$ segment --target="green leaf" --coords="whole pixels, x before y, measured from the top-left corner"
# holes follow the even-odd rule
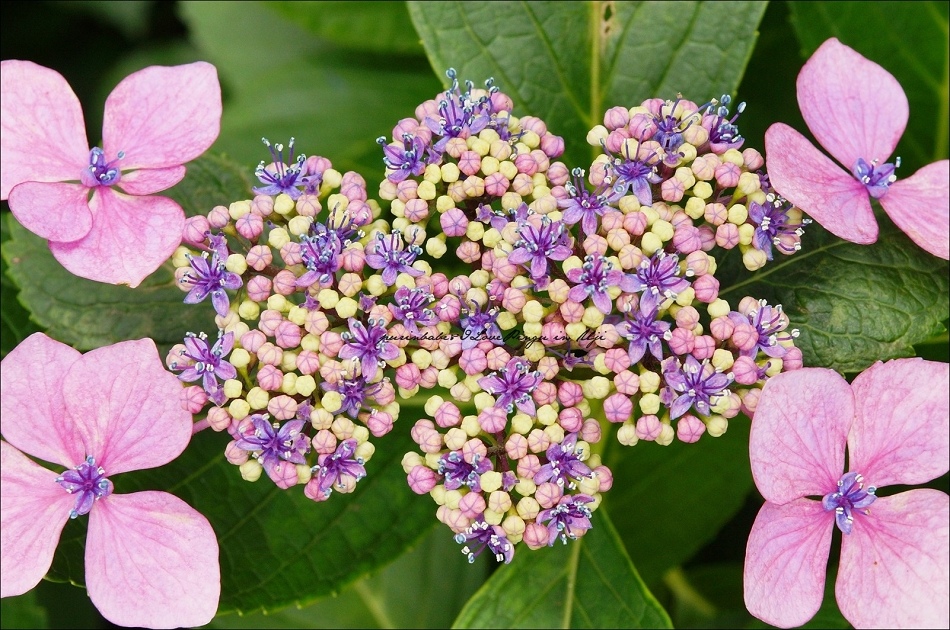
[[[24,594],[16,597],[6,597],[0,600],[0,626],[3,630],[25,628],[45,628],[49,627],[47,611],[39,604],[36,590],[32,590]]]
[[[835,37],[891,72],[902,85],[910,103],[910,118],[907,130],[896,150],[907,163],[908,170],[903,176],[911,174],[917,167],[948,157],[948,126],[950,122],[950,58],[948,36],[948,16],[950,9],[947,2],[930,2],[881,2],[865,3],[843,2],[791,2],[792,22],[801,44],[803,58],[809,56],[828,38]]]
[[[7,273],[8,266],[5,259],[0,259],[0,358],[5,356],[24,339],[40,329],[30,318],[30,313],[19,303],[19,290]],[[8,221],[13,221],[12,215],[5,211],[0,217],[0,248],[5,249],[10,238],[10,229]]]
[[[281,143],[295,136],[297,152],[328,157],[338,171],[359,170],[371,185],[378,184],[384,173],[381,151],[374,139],[390,134],[397,120],[413,115],[416,105],[435,96],[440,87],[424,60],[365,52],[357,53],[323,40],[262,3],[225,3],[185,2],[180,5],[181,18],[188,24],[193,43],[217,66],[228,96],[222,119],[222,131],[215,146],[250,166],[270,157],[260,141],[262,136]]]
[[[264,478],[253,484],[242,480],[238,468],[225,460],[223,451],[230,437],[208,431],[196,435],[183,455],[162,468],[116,476],[113,481],[119,493],[150,489],[170,490],[208,518],[217,534],[220,551],[222,586],[219,613],[234,612],[274,611],[290,605],[304,606],[320,597],[336,593],[348,583],[396,558],[435,522],[431,505],[408,489],[399,459],[414,446],[408,436],[392,435],[366,465],[368,477],[360,481],[354,494],[332,496],[327,502],[315,503],[304,496],[301,487],[281,490]],[[53,577],[83,584],[83,553],[85,526],[67,527],[62,536],[52,570]]]
[[[11,239],[4,244],[2,253],[10,276],[20,288],[20,300],[32,314],[33,319],[53,337],[81,350],[86,350],[123,340],[150,337],[163,349],[181,341],[185,332],[207,330],[215,325],[208,309],[183,304],[184,293],[177,286],[171,264],[166,263],[136,288],[99,283],[74,276],[54,259],[45,241],[29,232],[10,216],[7,221]],[[214,205],[249,197],[249,183],[242,169],[219,157],[204,157],[190,164],[185,180],[166,194],[180,203],[187,213],[208,212]]]
[[[605,461],[614,474],[614,485],[604,498],[604,506],[613,519],[630,555],[647,584],[653,584],[669,569],[686,561],[714,537],[742,506],[753,485],[748,456],[749,422],[743,415],[730,420],[728,432],[719,438],[704,437],[697,444],[686,444],[677,440],[665,447],[652,443],[641,443],[631,447],[612,446]]]
[[[320,599],[312,605],[301,609],[289,608],[267,616],[259,613],[242,616],[230,615],[216,618],[210,626],[220,628],[447,628],[469,598],[487,578],[487,564],[470,565],[447,528],[440,526],[431,528],[419,545],[376,574],[359,580],[334,597]]]
[[[148,30],[150,13],[155,3],[154,0],[126,0],[122,2],[110,2],[99,0],[71,0],[67,2],[58,0],[52,3],[57,9],[86,13],[112,25],[126,37],[131,40],[144,38]]]
[[[405,2],[397,1],[372,2],[278,1],[265,3],[267,7],[275,10],[319,37],[345,48],[393,54],[423,56],[424,51],[410,19]]]
[[[540,627],[555,628],[637,628],[672,627],[669,617],[644,584],[627,554],[607,514],[598,510],[593,517],[594,527],[581,538],[563,545],[559,542],[552,547],[533,551],[519,549],[510,565],[502,566],[471,599],[453,624],[455,628],[505,627],[510,628]]]
[[[736,90],[755,41],[757,26],[765,9],[766,2],[515,2],[493,3],[457,2],[409,2],[410,13],[435,70],[440,73],[453,66],[461,77],[479,81],[493,76],[500,88],[514,100],[518,115],[530,114],[544,119],[549,129],[565,138],[568,159],[580,164],[590,161],[592,149],[583,141],[591,127],[602,122],[604,110],[616,105],[631,107],[653,97],[674,98],[678,92],[697,103]]]
[[[950,308],[948,296],[948,264],[926,253],[885,220],[877,243],[869,246],[848,243],[832,236],[815,224],[809,226],[804,237],[804,250],[788,258],[777,260],[745,280],[727,286],[719,295],[734,304],[747,295],[782,304],[793,326],[802,332],[795,344],[802,349],[805,364],[814,367],[828,367],[843,372],[860,372],[875,361],[914,355],[913,345],[944,331],[943,323]]]

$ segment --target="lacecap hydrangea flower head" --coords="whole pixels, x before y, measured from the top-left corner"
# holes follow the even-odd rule
[[[832,369],[808,368],[773,377],[764,387],[752,425],[750,441],[751,466],[756,485],[766,500],[755,521],[747,544],[744,579],[745,601],[750,612],[767,623],[787,628],[804,624],[819,610],[823,597],[827,563],[835,525],[842,532],[840,561],[835,589],[837,603],[844,617],[857,628],[946,628],[950,622],[950,497],[934,489],[914,489],[887,496],[877,496],[878,489],[896,484],[919,485],[947,473],[950,456],[950,402],[947,397],[950,365],[917,359],[901,359],[872,365],[849,384]],[[849,456],[845,470],[845,445]]]
[[[101,146],[89,147],[80,103],[64,78],[57,72],[28,61],[8,60],[2,61],[2,134],[0,144],[0,198],[9,200],[11,212],[24,227],[47,240],[54,257],[73,274],[101,282],[136,286],[169,258],[180,242],[185,213],[175,201],[153,194],[177,184],[185,176],[184,164],[205,152],[218,136],[222,108],[216,68],[204,62],[171,67],[150,66],[123,79],[105,101]]]
[[[127,341],[83,354],[38,332],[26,339],[3,359],[0,422],[2,461],[0,469],[0,553],[4,569],[0,577],[0,597],[16,596],[32,589],[49,570],[62,529],[70,519],[88,515],[88,532],[85,544],[86,589],[92,601],[106,619],[118,625],[158,628],[208,624],[216,612],[220,590],[218,547],[214,531],[204,517],[179,498],[164,492],[114,493],[113,479],[123,472],[163,466],[180,455],[191,439],[192,417],[178,405],[182,385],[164,369],[152,340]],[[32,458],[49,463],[57,472],[37,463]]]
[[[773,124],[766,133],[767,165],[771,182],[775,189],[836,236],[856,243],[867,244],[877,241],[878,227],[869,201],[876,198],[892,221],[923,249],[944,259],[950,258],[950,162],[943,160],[925,166],[908,178],[898,178],[896,170],[900,165],[900,158],[889,161],[906,126],[909,114],[908,101],[901,86],[889,72],[832,37],[822,44],[803,67],[797,79],[798,102],[806,124],[821,146],[839,162],[839,166],[819,151],[797,131],[781,123]]]

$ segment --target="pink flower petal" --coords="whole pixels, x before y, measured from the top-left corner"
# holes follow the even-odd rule
[[[122,472],[160,466],[176,458],[190,442],[192,417],[178,405],[182,386],[175,376],[165,370],[154,343],[151,338],[117,343],[88,352],[67,373],[63,381],[63,391],[69,416],[82,433],[87,452],[111,476]]]
[[[867,484],[879,487],[896,484],[921,484],[947,473],[950,460],[950,403],[947,392],[950,387],[950,365],[916,358],[877,362],[854,379],[852,384],[856,405],[856,417],[848,441],[851,470],[863,474]]]
[[[766,382],[753,419],[750,438],[750,453],[753,476],[758,489],[769,502],[782,504],[801,497],[813,495],[821,496],[834,490],[844,467],[845,442],[854,414],[854,399],[849,384],[833,370],[820,368],[805,368],[777,375]]]
[[[120,164],[123,170],[137,168],[160,168],[180,165],[197,157],[211,146],[218,135],[222,110],[220,88],[215,67],[205,62],[170,67],[151,66],[126,77],[113,91],[106,101],[103,128],[103,148],[110,159],[120,151],[126,153]]]
[[[81,107],[77,98],[64,78],[57,72],[28,61],[6,60],[1,63],[0,84],[3,93],[0,102],[0,157],[0,199],[6,199],[15,185],[28,181],[39,182],[52,182],[79,179],[81,170],[88,165],[89,151]]]
[[[933,255],[950,260],[950,161],[943,160],[926,166],[909,178],[900,179],[891,185],[888,191],[879,201],[891,219],[918,245]]]
[[[96,504],[90,514],[85,556],[86,584],[90,598],[105,618],[118,625],[135,627],[164,628],[200,626],[209,622],[216,613],[220,590],[219,550],[213,529],[203,516],[177,497],[163,492],[141,492],[130,494],[114,494]]]
[[[836,586],[836,598],[842,613],[855,627],[898,628],[947,628],[950,620],[947,603],[950,596],[950,499],[945,493],[930,489],[917,489],[878,499],[870,506],[870,515],[856,515],[852,534],[843,537],[841,561]]]
[[[71,243],[49,243],[54,256],[66,269],[78,276],[106,283],[137,285],[170,258],[176,247],[180,244],[184,222],[184,213],[178,204],[166,197],[131,197],[110,189],[99,188],[89,204],[94,216],[92,228],[84,238]]]
[[[49,569],[63,527],[68,519],[75,499],[55,483],[56,474],[35,464],[7,442],[0,441],[0,555],[4,569],[0,574],[0,597],[20,595],[36,586]]]
[[[130,195],[148,195],[168,189],[182,180],[186,172],[185,167],[181,166],[159,169],[141,169],[122,174],[118,187],[124,192]]]
[[[80,352],[41,333],[35,333],[16,346],[0,363],[0,431],[8,442],[23,452],[43,460],[69,468],[81,464],[86,456],[79,431],[67,420],[61,382],[69,369],[81,356]]]
[[[78,240],[87,234],[92,227],[93,217],[87,201],[90,189],[80,184],[61,183],[25,182],[15,186],[10,192],[9,197],[10,210],[22,225],[35,234],[51,241],[68,242]]]
[[[834,521],[834,512],[826,512],[818,501],[800,499],[784,505],[765,503],[758,514],[752,528],[747,545],[743,579],[745,604],[750,613],[769,624],[785,628],[799,626],[813,617],[821,605]]]
[[[821,145],[849,171],[860,157],[869,162],[879,160],[882,164],[891,156],[907,124],[909,108],[907,99],[901,86],[890,73],[833,37],[821,45],[801,70],[797,80],[797,93],[800,109],[809,129]]]
[[[856,243],[867,244],[875,242],[878,234],[878,227],[871,208],[867,190],[851,173],[843,170],[831,160],[819,151],[802,135],[787,125],[776,123],[769,127],[766,133],[767,168],[771,182],[777,192],[800,208],[826,229],[840,238]]]

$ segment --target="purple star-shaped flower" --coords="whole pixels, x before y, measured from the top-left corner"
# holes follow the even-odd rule
[[[502,333],[496,321],[499,312],[495,307],[482,312],[481,305],[472,300],[473,309],[467,310],[465,315],[461,318],[459,323],[463,330],[461,337],[463,350],[477,346],[479,342],[486,339],[491,341],[495,345],[501,345],[504,341]]]
[[[340,442],[333,454],[324,454],[319,457],[317,466],[314,466],[312,470],[319,480],[317,486],[326,498],[331,494],[333,486],[337,485],[342,488],[346,487],[343,478],[350,477],[358,481],[366,476],[363,458],[354,456],[357,446],[356,440],[350,439]]]
[[[230,332],[224,334],[220,333],[213,346],[209,346],[206,333],[193,334],[188,332],[184,340],[185,349],[180,353],[194,363],[186,366],[178,377],[181,381],[190,383],[201,380],[203,388],[211,401],[220,406],[227,399],[217,379],[227,380],[236,378],[237,372],[233,365],[224,359],[232,350],[234,339],[234,334]],[[178,370],[177,363],[172,363],[171,370]]]
[[[308,270],[296,281],[297,287],[308,287],[317,282],[323,288],[331,285],[335,274],[341,267],[340,255],[342,251],[343,244],[335,231],[328,229],[321,224],[314,224],[318,227],[315,231],[312,226],[309,234],[300,235],[300,251],[301,259]]]
[[[728,119],[730,112],[728,107],[732,98],[728,95],[722,95],[718,102],[718,107],[715,114],[705,114],[701,123],[709,132],[709,144],[714,153],[721,154],[730,149],[739,149],[744,142],[744,138],[739,133],[738,127],[734,124],[746,107],[744,101],[737,106],[735,115]],[[717,103],[714,99],[710,104],[709,110]]]
[[[299,187],[307,184],[305,170],[306,156],[302,154],[294,161],[294,138],[291,138],[288,144],[289,154],[287,163],[284,162],[282,144],[273,145],[265,137],[261,140],[267,146],[271,153],[273,161],[268,169],[262,160],[254,173],[265,186],[252,188],[255,193],[269,195],[286,194],[296,201],[302,193]]]
[[[355,419],[363,407],[365,399],[373,397],[378,393],[382,386],[380,382],[370,384],[364,376],[357,376],[350,378],[344,376],[334,383],[321,382],[321,387],[327,391],[335,391],[341,395],[342,403],[340,411],[346,414]]]
[[[89,513],[96,501],[111,494],[113,490],[113,484],[106,476],[105,469],[96,466],[95,457],[89,456],[83,463],[72,469],[65,471],[54,480],[69,494],[76,495],[74,507],[69,513],[70,519]]]
[[[734,310],[727,315],[734,324],[751,323],[758,334],[758,340],[755,346],[747,350],[741,352],[741,355],[755,358],[759,351],[770,357],[777,358],[784,357],[787,352],[787,348],[778,342],[783,341],[790,341],[798,336],[798,330],[795,329],[787,333],[781,334],[786,328],[789,322],[782,309],[782,305],[771,306],[764,300],[758,300],[759,308],[750,311],[745,315]]]
[[[380,364],[386,361],[394,359],[399,356],[399,350],[396,345],[386,340],[387,331],[382,320],[369,319],[369,327],[365,326],[359,320],[351,319],[349,323],[349,332],[345,332],[341,335],[345,343],[338,353],[338,358],[343,360],[358,359],[361,366],[361,374],[365,379],[370,380],[375,376]]]
[[[403,133],[401,148],[397,143],[387,144],[385,137],[378,138],[376,142],[382,146],[384,154],[383,160],[387,168],[393,171],[386,176],[388,180],[395,183],[402,182],[411,175],[416,176],[422,175],[426,166],[423,156],[426,149],[426,143],[416,135]]]
[[[565,545],[569,539],[577,539],[577,532],[583,532],[593,528],[590,521],[591,511],[585,504],[593,502],[593,498],[587,495],[580,494],[572,496],[563,496],[555,507],[543,510],[538,514],[537,522],[543,524],[547,523],[548,533],[548,546],[553,546],[559,537]]]
[[[516,357],[509,360],[504,368],[478,379],[478,384],[486,391],[496,397],[495,407],[505,408],[510,414],[516,405],[520,411],[529,415],[534,415],[536,410],[535,402],[530,395],[542,380],[541,374],[536,371],[531,371],[528,362],[523,359]]]
[[[455,69],[450,69],[445,73],[452,82],[451,87],[444,92],[444,96],[438,105],[439,118],[427,117],[424,122],[433,134],[441,138],[432,148],[436,154],[441,154],[450,138],[466,136],[477,134],[491,122],[492,105],[489,98],[484,96],[474,100],[471,93],[474,86],[470,81],[466,83],[466,92],[461,92]]]
[[[389,235],[378,232],[375,241],[370,244],[366,256],[366,263],[375,270],[382,270],[382,282],[387,286],[393,286],[399,273],[407,273],[415,277],[421,276],[424,272],[410,266],[422,252],[421,248],[415,245],[404,246],[401,232],[395,230]]]
[[[594,304],[602,313],[609,314],[612,308],[612,301],[607,289],[612,286],[619,286],[624,279],[624,274],[619,270],[614,270],[612,264],[608,262],[604,256],[592,254],[586,256],[583,265],[578,268],[571,268],[566,274],[568,279],[576,285],[571,289],[568,295],[569,299],[580,304],[590,296]]]
[[[476,557],[486,549],[490,550],[498,562],[510,563],[514,554],[514,548],[506,537],[503,527],[489,524],[479,517],[466,531],[455,535],[454,539],[457,543],[466,545],[462,548],[462,553],[467,555],[469,563],[473,563]]]
[[[603,215],[604,209],[610,206],[610,201],[606,193],[609,188],[609,181],[592,192],[586,189],[584,180],[585,170],[576,167],[572,172],[574,180],[564,185],[570,197],[558,201],[558,207],[564,211],[562,219],[566,224],[571,225],[581,222],[582,229],[587,235],[594,234],[598,231],[598,218]]]
[[[639,146],[633,157],[629,154],[629,149],[625,149],[626,156],[611,155],[613,159],[610,164],[611,169],[616,179],[609,201],[615,201],[626,195],[628,191],[632,191],[642,205],[651,205],[653,201],[651,184],[658,184],[662,182],[662,178],[657,172],[658,158],[654,152],[642,159],[636,157],[639,153]]]
[[[656,320],[658,310],[655,305],[649,309],[639,308],[632,318],[626,319],[615,326],[617,333],[628,340],[628,353],[631,364],[635,365],[640,362],[648,350],[652,356],[658,360],[662,360],[663,356],[662,341],[670,331],[670,323]]]
[[[424,326],[435,325],[439,321],[437,316],[431,309],[427,308],[434,298],[427,287],[419,287],[411,289],[402,285],[394,294],[392,303],[387,305],[394,318],[401,322],[410,334],[419,334],[419,325]]]
[[[284,462],[295,464],[306,464],[305,455],[310,451],[310,442],[305,434],[301,432],[306,423],[302,420],[290,420],[276,428],[268,421],[266,415],[256,414],[250,417],[254,431],[241,436],[235,444],[238,448],[254,453],[271,479],[279,478],[277,469]]]
[[[477,453],[472,456],[471,464],[465,460],[462,454],[457,451],[452,451],[441,456],[439,460],[438,473],[444,476],[444,485],[447,490],[456,490],[464,485],[476,492],[481,492],[480,475],[493,469],[490,460],[480,457]]]
[[[572,489],[576,487],[575,480],[591,477],[593,473],[589,467],[580,460],[582,453],[576,449],[578,433],[571,433],[566,436],[562,443],[549,446],[546,452],[547,461],[535,475],[533,479],[536,485],[550,481],[562,487]]]
[[[786,200],[773,194],[769,194],[765,205],[750,201],[748,211],[751,222],[756,226],[753,238],[753,244],[755,248],[765,252],[768,260],[772,260],[773,256],[772,248],[774,244],[784,255],[793,253],[801,248],[800,239],[804,232],[804,226],[810,223],[810,219],[802,219],[798,222],[794,222],[789,218],[788,214],[792,207]]]
[[[622,287],[625,291],[634,292],[642,292],[640,299],[640,309],[645,310],[657,309],[667,298],[675,298],[677,294],[689,287],[689,281],[678,276],[679,270],[678,259],[677,255],[667,254],[662,250],[657,252],[652,256],[643,260],[634,273],[626,275]]]
[[[707,417],[711,412],[712,399],[718,397],[732,383],[733,377],[719,372],[706,360],[701,363],[691,355],[687,355],[685,362],[681,365],[674,356],[663,361],[662,370],[664,378],[671,391],[667,397],[673,399],[668,403],[671,419],[675,419],[683,415],[692,407],[699,413]]]
[[[530,223],[522,223],[519,228],[520,239],[515,243],[515,247],[508,256],[508,262],[516,264],[529,264],[531,278],[542,290],[547,283],[548,260],[562,261],[567,259],[572,253],[572,249],[568,245],[566,230],[562,222],[553,222],[546,216],[541,218],[541,226],[537,227]]]
[[[230,301],[225,289],[235,290],[241,287],[243,283],[240,276],[226,269],[227,249],[222,236],[218,242],[212,236],[212,245],[214,249],[210,252],[205,252],[200,256],[189,256],[190,270],[184,274],[180,281],[192,287],[186,295],[183,301],[187,304],[196,304],[202,302],[210,295],[212,304],[217,314],[223,317],[229,313]]]

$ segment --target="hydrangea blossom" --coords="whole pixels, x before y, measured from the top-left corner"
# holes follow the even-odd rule
[[[930,489],[915,489],[889,496],[874,497],[877,486],[923,483],[947,473],[950,455],[948,385],[950,365],[913,358],[874,364],[850,384],[830,369],[808,368],[781,374],[767,381],[758,404],[750,438],[750,456],[755,483],[766,500],[753,525],[747,547],[744,581],[746,606],[754,615],[771,624],[786,627],[802,625],[816,613],[823,599],[825,574],[835,523],[842,532],[841,557],[835,591],[840,612],[856,627],[947,627],[950,620],[946,604],[950,591],[950,500],[945,493]],[[847,442],[849,471],[843,475]],[[824,497],[819,502],[805,497]]]
[[[928,252],[945,259],[950,259],[950,162],[943,160],[926,166],[910,177],[898,181],[894,170],[900,166],[900,159],[888,162],[906,126],[909,114],[907,99],[898,81],[880,66],[833,38],[823,43],[804,66],[797,79],[798,102],[806,124],[821,146],[845,167],[844,171],[821,153],[797,131],[781,123],[773,124],[766,133],[767,167],[772,184],[778,192],[810,215],[832,233],[846,240],[864,244],[876,242],[878,227],[870,205],[870,198],[877,198],[890,218],[916,243]]]
[[[63,77],[56,72],[28,61],[8,60],[2,62],[2,138],[0,142],[0,198],[9,200],[10,210],[24,227],[48,240],[54,257],[73,274],[101,282],[136,286],[167,260],[181,241],[185,215],[177,202],[153,194],[179,183],[186,171],[182,165],[204,153],[218,136],[221,114],[220,89],[215,68],[204,62],[172,67],[150,66],[123,79],[105,102],[102,147],[89,148],[80,103]]]
[[[62,528],[70,518],[89,513],[88,532],[85,547],[86,588],[93,603],[108,620],[119,625],[153,627],[197,626],[208,623],[216,612],[220,588],[218,547],[213,529],[204,517],[180,499],[164,492],[113,493],[109,475],[164,465],[178,456],[190,442],[192,417],[178,405],[181,384],[163,368],[152,340],[127,341],[83,354],[38,332],[21,343],[2,361],[2,466],[0,470],[0,555],[5,569],[0,576],[0,597],[19,595],[32,589],[49,570]],[[68,469],[62,473],[53,472],[31,461],[26,454]]]

